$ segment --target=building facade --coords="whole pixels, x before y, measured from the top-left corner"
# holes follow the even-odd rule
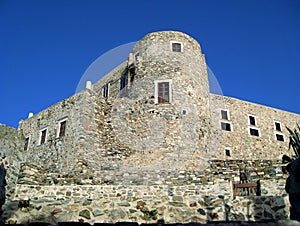
[[[4,135],[0,138],[3,163],[8,171],[8,198],[5,215],[7,221],[22,223],[33,220],[46,220],[52,223],[82,219],[89,222],[105,222],[126,221],[151,222],[160,219],[166,222],[179,222],[217,220],[242,220],[285,219],[288,215],[288,204],[284,189],[286,175],[282,173],[281,159],[283,154],[291,155],[292,151],[288,149],[288,132],[286,127],[293,128],[299,121],[300,115],[220,95],[210,93],[207,69],[204,55],[198,42],[186,34],[174,31],[153,32],[142,38],[134,47],[127,60],[94,84],[87,82],[86,89],[20,122],[18,130],[1,126],[0,130]],[[232,183],[240,180],[241,171],[245,174],[248,182],[260,180],[261,191],[265,199],[258,205],[259,196],[234,197]],[[27,206],[19,206],[21,200],[31,200]]]

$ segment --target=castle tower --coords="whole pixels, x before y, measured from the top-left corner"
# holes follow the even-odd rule
[[[184,33],[171,31],[149,33],[137,43],[129,57],[127,72],[120,80],[120,91],[119,96],[114,102],[112,110],[112,122],[115,133],[120,142],[135,151],[134,155],[128,157],[124,162],[127,169],[130,164],[130,168],[140,167],[152,169],[154,160],[164,169],[200,169],[207,151],[207,142],[210,131],[209,88],[205,59],[198,42]],[[133,164],[139,162],[134,166]]]

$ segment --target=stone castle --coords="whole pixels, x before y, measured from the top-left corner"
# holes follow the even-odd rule
[[[286,127],[293,128],[300,120],[300,115],[220,95],[210,93],[206,61],[198,42],[184,33],[171,31],[149,33],[135,45],[127,60],[94,84],[87,82],[86,89],[20,122],[17,130],[0,124],[0,151],[2,164],[7,170],[6,202],[3,208],[3,217],[7,223],[25,223],[36,221],[55,223],[65,221],[106,222],[128,221],[147,222],[203,222],[217,220],[249,220],[288,219],[289,203],[284,188],[287,175],[283,174],[281,159],[284,154],[291,155],[288,145],[288,132]]]

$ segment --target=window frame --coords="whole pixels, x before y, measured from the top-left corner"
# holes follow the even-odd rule
[[[158,98],[159,98],[158,91],[159,91],[158,89],[159,83],[165,83],[165,82],[169,83],[169,101],[167,102],[163,102],[166,103],[172,103],[173,99],[172,92],[172,80],[170,79],[165,79],[163,80],[155,80],[154,83],[155,87],[154,92],[155,104],[162,104],[164,103],[159,103]]]
[[[57,131],[56,136],[56,138],[61,138],[66,136],[66,131],[68,118],[66,117],[58,121]],[[61,128],[61,126],[64,121],[66,124],[64,130],[64,135],[62,136],[60,136]]]
[[[278,121],[274,121],[274,130],[278,132],[282,132],[282,123]],[[279,124],[280,130],[277,130],[276,124]]]
[[[285,142],[286,138],[285,140],[285,135],[282,133],[275,131],[274,135],[275,133],[275,139],[276,141]],[[282,136],[283,140],[279,140],[277,137],[277,135]]]
[[[46,143],[47,142],[48,134],[48,127],[46,127],[42,129],[39,131],[39,145],[42,145]],[[45,138],[43,142],[42,143],[43,131],[45,131]]]
[[[279,121],[274,120],[274,136],[276,141],[285,142],[286,139],[285,136],[282,131],[282,123]],[[283,140],[278,139],[277,135],[278,136],[282,136]],[[281,130],[277,130],[277,128],[276,124],[280,125],[279,126],[279,129]]]
[[[222,121],[220,122],[221,130],[224,131],[231,132],[232,130],[232,123],[228,121]],[[222,124],[223,124],[229,125],[229,129],[231,130],[223,129]]]
[[[230,121],[230,117],[229,110],[227,109],[221,109],[220,112],[221,116],[221,120]],[[222,112],[226,112],[226,114],[227,118],[223,118],[223,116]]]
[[[119,96],[122,97],[126,97],[127,95],[129,80],[129,74],[127,70],[124,74],[123,73],[119,80]]]
[[[179,52],[177,53],[183,52],[183,43],[178,41],[170,41],[170,48],[172,52]],[[180,51],[177,51],[173,50],[173,44],[180,44]]]
[[[249,126],[248,129],[248,134],[253,137],[261,137],[261,134],[260,129],[254,126]],[[258,136],[254,135],[251,134],[251,128],[253,130],[257,130],[258,132]]]
[[[231,157],[231,152],[232,154],[231,149],[231,148],[226,147],[224,150],[225,157]],[[229,155],[227,155],[227,153],[228,151]]]
[[[250,114],[247,115],[248,121],[248,125],[250,126],[257,127],[258,126],[257,123],[257,116]],[[254,124],[251,124],[250,116],[251,117],[255,118],[254,119]]]
[[[226,131],[229,132],[233,131],[233,126],[230,118],[230,114],[228,109],[222,109],[224,108],[220,109],[219,108],[220,116],[220,127],[222,131]],[[231,130],[223,129],[223,126],[222,125],[224,124],[228,124],[229,125],[229,129]],[[223,118],[223,116],[222,112],[226,112],[226,118]]]
[[[104,98],[108,98],[110,94],[110,83],[105,84],[102,88],[102,97]]]
[[[31,138],[32,137],[28,136],[26,137],[25,138],[25,142],[23,150],[25,151],[29,150],[29,147]]]

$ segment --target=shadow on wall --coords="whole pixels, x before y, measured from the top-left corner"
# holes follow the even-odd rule
[[[289,213],[288,196],[238,196],[233,199],[230,197],[225,197],[221,195],[220,196],[214,197],[208,196],[204,197],[205,207],[205,211],[206,217],[208,222],[215,221],[225,220],[226,221],[253,221],[284,220],[289,219],[288,213]]]
[[[283,219],[287,219],[289,218],[288,213],[289,213],[288,208],[288,197],[286,196],[261,196],[259,197],[254,197],[253,200],[253,211],[255,221],[264,220],[271,220],[275,219],[278,220]]]

